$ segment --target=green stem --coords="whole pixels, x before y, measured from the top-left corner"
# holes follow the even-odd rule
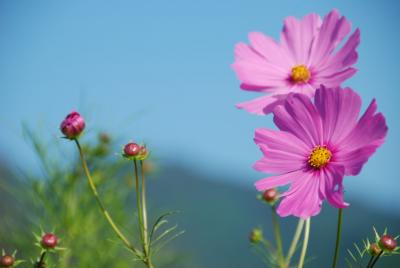
[[[299,219],[295,232],[293,239],[290,246],[288,254],[286,260],[286,267],[290,267],[290,262],[292,257],[296,250],[298,242],[302,233],[303,228],[304,226],[305,220],[301,219]]]
[[[339,208],[338,215],[337,229],[336,240],[334,256],[333,261],[332,268],[336,268],[338,259],[340,242],[341,238],[342,223],[343,213],[343,209],[341,208]]]
[[[275,207],[276,206],[272,206],[272,220],[275,238],[276,242],[277,250],[277,255],[278,261],[281,267],[285,267],[285,263],[283,255],[283,247],[282,243],[280,227],[276,212]]]
[[[83,168],[88,180],[89,185],[95,198],[100,209],[103,215],[117,236],[125,245],[128,249],[136,255],[139,256],[142,254],[135,248],[132,245],[129,241],[123,234],[116,225],[108,212],[105,208],[98,194],[97,189],[94,182],[92,178],[88,167],[84,156],[83,151],[78,140],[76,139],[74,140],[78,148],[81,162]]]
[[[137,199],[136,201],[137,205],[138,221],[140,232],[141,240],[143,244],[144,241],[144,237],[143,220],[142,213],[141,196],[139,186],[139,177],[138,172],[137,159],[133,160],[134,166],[135,184],[136,197]]]
[[[371,265],[373,261],[375,256],[371,256],[371,257],[366,267],[366,268],[370,268],[370,264]]]
[[[144,160],[141,160],[140,162],[142,181],[141,193],[142,201],[142,210],[143,224],[144,244],[144,250],[147,260],[147,262],[148,268],[151,268],[152,266],[150,255],[150,251],[148,227],[147,216],[146,195],[146,183],[143,164],[144,164]]]
[[[43,251],[41,254],[39,261],[36,262],[34,266],[34,268],[40,268],[45,267],[46,263],[45,265],[45,256],[47,252],[48,251]]]
[[[373,268],[376,263],[383,253],[385,251],[381,250],[381,252],[380,252],[372,263],[370,267],[371,268]]]
[[[306,254],[307,250],[309,237],[310,229],[310,218],[308,218],[305,223],[306,224],[305,229],[303,244],[302,249],[298,266],[298,268],[302,268],[304,264]]]

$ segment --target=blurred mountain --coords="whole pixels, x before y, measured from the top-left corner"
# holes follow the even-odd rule
[[[248,239],[248,232],[255,227],[262,226],[265,236],[273,239],[270,208],[256,199],[256,191],[251,188],[242,188],[236,185],[221,183],[228,180],[222,178],[225,174],[217,174],[213,176],[195,173],[188,167],[183,167],[178,164],[171,164],[162,168],[150,182],[149,189],[152,200],[153,209],[176,209],[182,211],[178,220],[180,227],[188,231],[175,242],[183,254],[187,254],[193,258],[191,265],[181,267],[206,268],[258,268],[265,267],[258,255],[251,251]],[[347,267],[343,259],[348,256],[346,248],[354,249],[353,242],[361,243],[361,240],[368,237],[373,238],[372,225],[382,232],[386,226],[394,236],[400,233],[400,214],[387,215],[379,211],[373,211],[356,200],[351,200],[351,193],[347,193],[348,199],[351,205],[344,213],[344,220],[339,267]],[[337,210],[325,204],[319,216],[312,218],[311,225],[310,246],[308,252],[308,257],[315,257],[305,266],[311,268],[331,267],[332,258],[335,241],[337,217]],[[285,246],[289,246],[297,221],[296,217],[282,218],[282,227]],[[376,267],[394,268],[400,266],[400,256],[381,259]]]

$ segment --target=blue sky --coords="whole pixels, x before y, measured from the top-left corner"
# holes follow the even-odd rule
[[[400,5],[395,1],[217,1],[205,0],[201,1],[0,1],[0,122],[1,126],[0,139],[1,155],[11,163],[35,169],[36,163],[29,147],[22,137],[21,122],[26,122],[42,134],[50,143],[59,136],[58,127],[63,117],[74,108],[80,111],[87,120],[88,130],[107,130],[125,140],[133,139],[146,142],[156,150],[155,154],[163,161],[170,159],[181,161],[206,174],[224,174],[233,183],[240,183],[245,187],[252,187],[253,182],[264,175],[251,170],[251,165],[262,155],[252,141],[255,127],[273,127],[271,117],[257,117],[235,109],[234,104],[256,96],[239,90],[239,84],[230,66],[233,61],[233,49],[236,42],[247,41],[247,32],[260,31],[277,38],[281,30],[283,18],[289,15],[300,17],[312,11],[324,15],[335,7],[352,22],[354,27],[360,27],[362,39],[359,49],[360,59],[356,66],[360,69],[356,76],[345,83],[359,92],[366,106],[373,97],[377,99],[379,110],[385,114],[390,129],[387,141],[370,160],[360,176],[346,178],[347,195],[359,197],[374,206],[396,208],[400,213],[398,163],[400,148],[400,108],[398,104],[400,77],[399,23],[397,17]]]

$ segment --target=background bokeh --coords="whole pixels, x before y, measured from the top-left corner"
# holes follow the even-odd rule
[[[116,136],[121,145],[131,139],[146,142],[153,151],[153,155],[162,166],[178,165],[204,179],[225,187],[235,187],[247,192],[253,191],[253,183],[264,175],[253,171],[251,165],[262,155],[252,141],[255,127],[273,127],[271,117],[257,117],[236,109],[233,104],[256,96],[239,90],[239,83],[229,65],[233,62],[233,49],[236,42],[247,41],[247,32],[259,30],[278,39],[281,30],[283,18],[289,15],[300,17],[312,11],[324,15],[335,7],[362,31],[362,40],[359,49],[358,73],[344,84],[360,92],[366,107],[372,98],[376,98],[380,110],[385,114],[389,128],[387,141],[370,160],[359,176],[346,178],[346,197],[372,211],[398,219],[400,215],[398,160],[400,129],[399,83],[400,56],[398,28],[399,1],[214,1],[21,1],[2,0],[0,5],[0,157],[4,165],[38,174],[41,170],[36,155],[22,135],[22,122],[41,135],[42,139],[51,144],[60,137],[59,124],[65,115],[75,108],[86,118],[88,135],[104,129]],[[63,150],[72,154],[71,146],[63,146]],[[182,183],[193,184],[190,178]]]

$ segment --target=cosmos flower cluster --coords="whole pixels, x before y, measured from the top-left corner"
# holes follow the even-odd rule
[[[280,216],[292,215],[305,219],[316,215],[320,212],[324,199],[334,207],[345,208],[343,179],[345,175],[353,176],[359,174],[363,166],[384,141],[388,129],[383,115],[377,111],[376,100],[372,101],[364,113],[359,117],[363,100],[352,88],[341,88],[341,84],[356,73],[354,66],[358,58],[357,47],[360,42],[360,32],[358,28],[351,34],[351,23],[335,9],[322,19],[317,14],[310,14],[300,19],[292,17],[286,18],[279,43],[259,32],[249,33],[250,44],[238,43],[235,49],[235,61],[232,66],[241,82],[241,89],[263,93],[261,97],[237,105],[238,108],[244,109],[253,114],[264,115],[272,114],[274,123],[280,130],[260,129],[255,130],[255,142],[262,151],[263,157],[253,165],[256,170],[269,174],[277,174],[260,180],[255,183],[257,190],[261,191],[289,184],[289,189],[281,195],[282,199],[277,210]]]

